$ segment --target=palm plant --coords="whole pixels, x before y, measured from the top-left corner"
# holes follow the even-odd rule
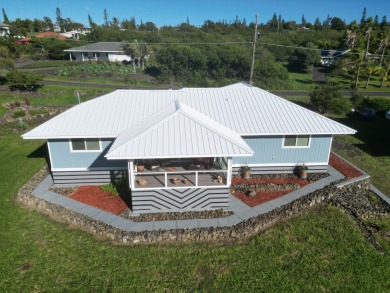
[[[368,86],[370,79],[372,75],[377,73],[378,72],[379,72],[381,67],[377,65],[375,60],[369,60],[365,65],[365,72],[367,76],[367,78],[365,88],[368,88]]]

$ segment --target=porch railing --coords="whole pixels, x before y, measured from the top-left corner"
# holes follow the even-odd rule
[[[212,169],[210,170],[192,170],[170,171],[151,171],[133,172],[132,187],[134,189],[153,189],[182,188],[207,187],[227,187],[228,185],[227,180],[228,170],[216,169]]]

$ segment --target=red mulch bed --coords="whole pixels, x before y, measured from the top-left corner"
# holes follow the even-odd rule
[[[117,196],[105,191],[102,191],[99,186],[82,186],[77,189],[78,190],[69,197],[73,199],[89,205],[117,215],[123,211],[128,207],[124,201],[122,200],[120,196]]]
[[[120,196],[115,196],[108,192],[102,191],[99,186],[82,186],[77,189],[77,191],[69,197],[76,200],[117,215],[124,211],[128,207],[124,201],[122,200]],[[252,197],[247,196],[244,192],[236,193],[233,195],[249,206],[253,207],[289,193],[293,190],[286,190],[284,191],[260,192],[256,196]],[[310,183],[307,179],[293,178],[287,178],[255,178],[248,180],[241,178],[232,178],[232,184],[247,184],[249,185],[259,183],[267,183],[282,184],[295,183],[302,187]],[[342,159],[332,154],[330,155],[329,164],[335,169],[348,178],[352,179],[364,175],[359,171],[357,170]]]
[[[293,190],[285,190],[283,191],[279,191],[261,192],[257,193],[255,197],[250,197],[243,192],[236,193],[232,194],[249,206],[252,207],[259,205],[266,202],[280,197],[291,192]],[[297,177],[295,178],[289,178],[255,178],[247,180],[240,178],[232,178],[232,184],[249,184],[247,185],[263,183],[284,184],[293,183],[297,184],[302,187],[310,183],[307,179],[301,179]]]
[[[332,153],[331,153],[329,161],[329,165],[330,165],[338,171],[345,176],[350,179],[359,177],[363,175],[364,174],[357,170],[352,166],[350,165],[345,161]]]

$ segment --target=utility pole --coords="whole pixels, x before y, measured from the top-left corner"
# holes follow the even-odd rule
[[[252,85],[253,83],[253,75],[255,59],[255,52],[257,39],[258,35],[257,34],[258,18],[258,14],[256,14],[255,30],[254,39],[253,43],[251,44],[253,45],[252,52],[252,60],[250,74],[249,84]]]

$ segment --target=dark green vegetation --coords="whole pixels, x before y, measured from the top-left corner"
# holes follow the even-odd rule
[[[33,37],[31,45],[24,46],[14,45],[12,37],[2,41],[0,54],[6,62],[9,57],[27,59],[67,59],[64,49],[100,41],[115,41],[124,42],[123,49],[134,61],[126,66],[132,67],[137,74],[145,73],[152,78],[154,83],[179,86],[220,86],[239,81],[248,81],[250,72],[255,23],[237,18],[232,21],[223,20],[215,22],[206,19],[200,27],[192,26],[190,21],[173,26],[165,26],[158,28],[153,22],[137,23],[134,17],[121,21],[114,17],[111,20],[105,10],[106,19],[104,25],[97,26],[89,16],[89,21],[93,31],[77,40],[39,39]],[[348,49],[352,50],[326,70],[332,78],[342,80],[347,88],[373,88],[380,89],[389,85],[390,53],[388,43],[390,26],[385,16],[381,19],[377,16],[368,16],[365,11],[359,23],[355,21],[348,24],[336,16],[328,17],[322,21],[316,19],[313,25],[302,18],[301,24],[294,21],[285,21],[281,15],[274,15],[272,19],[259,24],[254,72],[254,84],[262,88],[271,89],[301,89],[302,84],[297,83],[291,77],[292,73],[310,73],[313,65],[320,65],[320,51],[327,49]],[[14,34],[24,32],[32,34],[40,32],[46,27],[53,27],[53,21],[45,16],[43,20],[8,20]],[[77,28],[82,25],[62,16],[58,7],[57,22],[65,29],[70,27]],[[83,78],[95,78],[97,73],[86,73],[81,66],[72,72]],[[98,75],[105,75],[109,78],[118,79],[113,69],[108,74],[101,71]],[[134,84],[133,77],[118,75],[121,80],[130,79]],[[70,70],[60,68],[58,73]]]
[[[57,291],[110,291],[117,292],[186,291],[237,292],[272,291],[283,292],[300,291],[313,292],[324,291],[383,292],[390,287],[389,273],[390,249],[389,239],[382,234],[389,231],[390,223],[388,219],[373,220],[368,223],[377,229],[377,238],[387,253],[383,256],[373,249],[352,220],[338,209],[325,206],[309,211],[291,220],[280,223],[268,231],[253,238],[246,243],[234,244],[200,244],[141,246],[130,247],[114,246],[106,241],[100,241],[89,234],[52,221],[47,217],[36,212],[26,210],[14,202],[13,198],[20,187],[45,165],[45,147],[43,141],[23,141],[19,136],[42,120],[29,120],[24,126],[17,123],[6,124],[0,127],[0,211],[0,290],[6,292]],[[341,136],[336,138],[334,144],[337,151],[373,175],[373,182],[386,193],[390,193],[389,163],[388,142],[383,134],[389,132],[390,123],[378,117],[373,121],[363,121],[340,117],[340,121],[358,130],[358,137]],[[74,92],[82,89],[67,87],[45,87],[28,95],[31,105],[44,104],[75,104]],[[84,89],[83,95],[86,99],[103,93],[103,89]],[[1,102],[18,100],[15,92],[11,96],[0,96]],[[27,94],[19,93],[22,102]],[[308,100],[296,97],[302,104]],[[374,146],[380,141],[381,149]]]

